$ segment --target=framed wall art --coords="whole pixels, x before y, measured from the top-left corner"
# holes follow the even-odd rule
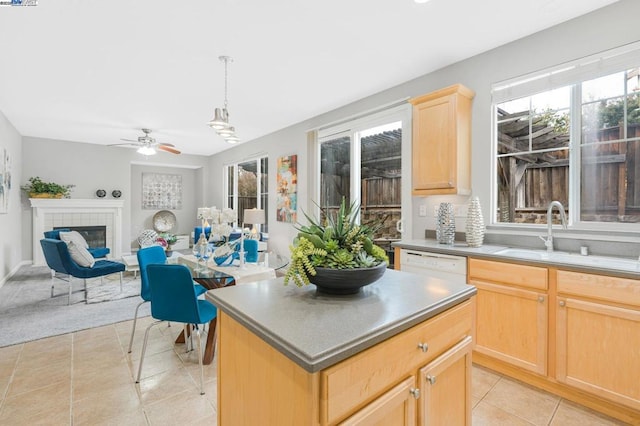
[[[182,179],[182,175],[154,173],[142,173],[142,209],[148,209],[157,210],[161,209],[174,210],[178,210],[182,208],[182,196],[183,192]]]
[[[277,163],[276,185],[277,189],[276,199],[277,221],[289,223],[297,223],[297,155],[291,155],[278,158]]]

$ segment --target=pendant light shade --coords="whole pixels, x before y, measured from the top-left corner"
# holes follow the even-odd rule
[[[234,127],[230,125],[229,121],[228,104],[227,96],[228,88],[228,63],[234,60],[228,56],[220,56],[219,60],[225,63],[225,89],[224,108],[215,108],[214,113],[214,118],[207,123],[212,128],[229,143],[236,143],[240,139],[236,136]]]
[[[211,127],[216,130],[220,130],[228,127],[226,116],[223,109],[217,108],[215,108],[214,117],[208,124]]]

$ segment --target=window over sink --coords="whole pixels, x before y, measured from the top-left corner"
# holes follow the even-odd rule
[[[628,229],[631,224],[640,224],[640,58],[640,42],[626,46],[546,70],[494,85],[492,90],[494,119],[494,164],[493,223],[515,223],[546,224],[546,213],[549,202],[559,200],[567,210],[571,226],[579,228],[609,228]]]

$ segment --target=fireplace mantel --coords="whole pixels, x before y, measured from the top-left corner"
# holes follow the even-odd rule
[[[39,240],[44,237],[43,233],[57,226],[105,225],[107,229],[107,245],[111,250],[110,258],[119,259],[122,254],[121,250],[122,244],[122,211],[124,204],[124,200],[80,199],[51,199],[31,198],[33,230],[33,262],[34,266],[46,265]]]

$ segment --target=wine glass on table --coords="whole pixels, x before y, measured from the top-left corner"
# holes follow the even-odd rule
[[[206,267],[208,260],[212,257],[213,251],[213,250],[211,246],[207,244],[206,248],[207,249],[203,250],[202,257],[204,261],[203,270],[205,270],[207,269],[207,265]]]
[[[200,265],[201,259],[201,253],[197,244],[194,244],[192,252],[194,256],[197,260],[197,263],[196,270],[199,271],[201,270],[201,263]]]

